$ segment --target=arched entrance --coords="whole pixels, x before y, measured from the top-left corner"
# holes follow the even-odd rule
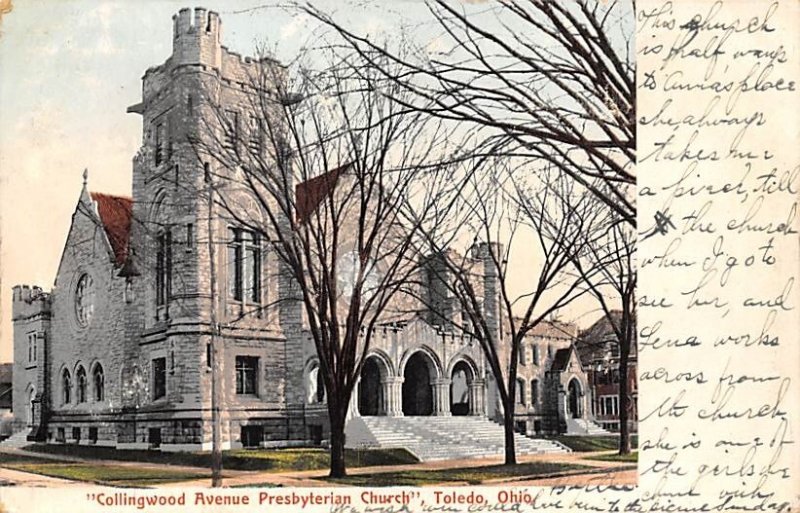
[[[581,418],[582,414],[581,407],[581,389],[577,379],[573,378],[569,383],[568,388],[568,413],[573,418]]]
[[[358,399],[358,408],[361,416],[368,416],[385,415],[384,401],[382,396],[383,392],[383,388],[381,384],[382,371],[381,364],[376,356],[370,356],[365,361],[361,369]]]
[[[429,356],[419,350],[410,357],[404,368],[404,379],[402,387],[402,408],[404,416],[430,416],[433,412],[433,399],[432,382],[436,376],[434,364]]]
[[[33,427],[35,420],[35,402],[36,392],[35,388],[31,388],[29,392],[26,415],[27,417],[27,427]]]
[[[320,373],[320,369],[318,363],[313,363],[306,376],[305,391],[307,404],[316,404],[323,403],[325,399],[325,392],[324,381]]]
[[[465,361],[461,360],[454,365],[451,375],[450,396],[450,413],[455,416],[464,415],[469,415],[470,411],[470,389],[474,376],[472,369]]]

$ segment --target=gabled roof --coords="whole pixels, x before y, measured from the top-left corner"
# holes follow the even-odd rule
[[[551,366],[551,370],[556,371],[563,371],[567,369],[570,359],[573,348],[571,345],[569,348],[558,349],[554,356],[553,362]]]
[[[132,202],[131,198],[100,193],[92,192],[91,197],[96,204],[98,213],[107,237],[113,250],[116,265],[120,266],[125,263],[128,251],[132,213]]]
[[[323,174],[307,180],[296,185],[295,192],[295,199],[296,219],[298,223],[302,224],[306,222],[324,199],[332,193],[340,176],[352,165],[348,163]]]

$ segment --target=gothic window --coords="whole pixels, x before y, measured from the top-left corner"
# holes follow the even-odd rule
[[[161,306],[165,305],[169,299],[171,294],[172,262],[172,243],[171,232],[168,230],[159,234],[157,238],[156,265],[156,305]]]
[[[518,404],[523,405],[525,404],[525,381],[519,378],[517,380],[516,400]]]
[[[65,368],[62,373],[61,383],[62,387],[62,404],[69,404],[71,401],[71,377],[69,371]]]
[[[228,297],[237,301],[246,301],[257,304],[261,302],[261,246],[260,237],[257,233],[247,230],[230,228],[229,232],[228,253]]]
[[[86,397],[87,379],[85,370],[81,365],[76,372],[76,377],[77,387],[76,389],[77,403],[82,403],[86,402]]]
[[[532,358],[533,364],[538,366],[539,364],[539,349],[538,345],[534,343],[532,346]]]
[[[95,365],[92,375],[93,389],[94,400],[99,402],[104,400],[104,375],[102,366],[99,363]]]
[[[532,381],[531,379],[531,404],[535,407],[538,403],[538,393],[539,383],[537,379],[533,379]]]
[[[519,364],[523,366],[527,364],[526,357],[527,359],[527,354],[526,347],[524,343],[520,343],[519,354]]]
[[[75,293],[75,311],[76,317],[80,325],[85,327],[89,324],[93,313],[95,295],[92,277],[87,274],[83,274],[78,282]]]
[[[243,395],[255,395],[257,387],[257,370],[259,366],[259,358],[250,356],[236,356],[236,394]]]
[[[156,358],[152,360],[153,384],[153,401],[166,396],[166,358],[162,357],[160,358]]]

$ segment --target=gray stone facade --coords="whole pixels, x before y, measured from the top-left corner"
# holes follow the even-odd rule
[[[143,144],[133,159],[132,199],[90,193],[85,178],[52,291],[48,294],[37,287],[16,286],[13,292],[14,348],[14,415],[33,440],[169,450],[209,449],[211,444],[211,366],[209,345],[217,329],[223,401],[222,416],[222,446],[307,444],[322,441],[327,430],[326,400],[318,384],[318,362],[314,345],[303,326],[302,306],[292,299],[292,280],[266,244],[258,248],[260,282],[255,293],[236,300],[226,291],[234,270],[229,255],[231,221],[206,200],[206,173],[230,177],[230,172],[200,158],[187,141],[210,115],[200,98],[200,90],[217,90],[222,103],[244,112],[247,75],[256,64],[222,47],[219,15],[199,8],[182,10],[174,18],[173,54],[162,65],[148,69],[143,78],[143,100],[128,110],[143,117]],[[379,326],[352,401],[350,415],[475,415],[501,418],[497,395],[478,343],[456,331],[446,318],[460,313],[433,280],[428,284],[442,310],[437,316],[426,312]],[[572,336],[543,333],[529,336],[519,373],[525,389],[516,414],[525,432],[559,431],[568,380],[577,379],[586,391],[586,379],[579,362],[551,372],[554,351],[571,347]],[[498,329],[497,280],[479,247],[472,253],[490,322]],[[211,290],[212,247],[217,289]],[[540,388],[533,397],[530,386],[535,380]],[[212,309],[216,310],[219,327],[212,324]]]

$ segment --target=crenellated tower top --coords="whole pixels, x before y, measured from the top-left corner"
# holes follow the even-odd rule
[[[218,13],[197,6],[195,9],[183,8],[173,18],[173,59],[176,65],[185,64],[203,64],[210,67],[218,68],[221,63],[221,23]]]

